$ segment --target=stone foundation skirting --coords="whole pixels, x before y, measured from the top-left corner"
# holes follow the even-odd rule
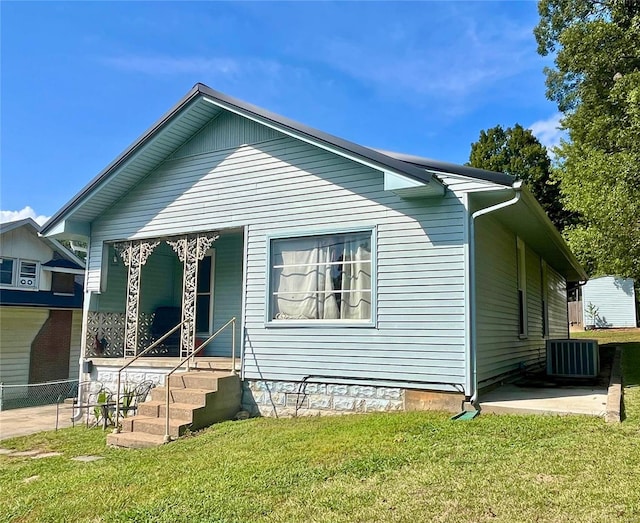
[[[148,366],[132,367],[122,372],[121,379],[121,388],[130,390],[138,384],[147,380],[151,381],[157,386],[163,386],[167,369]],[[106,388],[115,393],[117,387],[118,367],[107,365],[94,365],[91,375],[91,380],[101,382]]]
[[[346,384],[310,383],[279,381],[263,381],[245,380],[243,384],[243,408],[253,416],[276,416],[280,417],[356,413],[400,411],[407,410],[442,410],[458,412],[464,396],[457,394],[428,392],[409,390],[397,387],[387,387]],[[418,402],[415,396],[421,396],[428,393],[429,401]]]

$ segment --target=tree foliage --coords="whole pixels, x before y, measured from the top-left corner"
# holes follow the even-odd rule
[[[548,98],[556,102],[564,115],[562,123],[569,137],[556,151],[558,163],[553,174],[560,183],[564,206],[580,215],[580,221],[565,231],[572,248],[590,274],[617,274],[640,279],[640,144],[640,2],[633,0],[542,0],[539,4],[540,22],[534,31],[540,55],[555,53],[554,67],[545,69]]]
[[[533,134],[530,130],[524,128],[519,124],[515,124],[513,128],[509,127],[505,130],[499,125],[485,131],[481,131],[479,140],[471,145],[469,164],[474,167],[495,171],[507,173],[525,182],[557,228],[561,230],[571,222],[571,215],[563,207],[560,201],[560,193],[558,185],[551,178],[551,161],[546,149]]]

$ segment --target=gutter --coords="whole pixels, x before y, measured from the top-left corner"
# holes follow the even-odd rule
[[[478,398],[477,354],[477,329],[476,324],[477,318],[475,298],[476,290],[475,243],[475,220],[479,217],[515,204],[521,200],[523,184],[522,180],[517,180],[511,186],[515,193],[514,197],[509,200],[477,211],[472,214],[470,220],[469,255],[469,279],[470,283],[469,287],[471,308],[470,334],[470,342],[467,348],[467,360],[470,364],[470,381],[471,387],[468,392],[471,396],[469,401],[475,408]]]

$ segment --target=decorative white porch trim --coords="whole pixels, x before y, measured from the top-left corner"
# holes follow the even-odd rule
[[[103,357],[107,358],[124,357],[124,348],[126,317],[125,313],[88,311],[86,323],[86,344],[85,357]],[[151,342],[150,329],[154,315],[140,312],[138,322],[138,341],[144,346],[148,346]]]
[[[114,247],[118,250],[125,265],[128,269],[126,306],[125,313],[124,348],[124,357],[132,357],[137,354],[138,340],[139,305],[140,297],[141,268],[146,262],[146,261],[160,241],[138,241],[128,241],[116,243]]]
[[[172,247],[184,265],[183,274],[182,317],[183,325],[181,331],[180,356],[184,358],[191,354],[194,350],[196,334],[196,306],[198,262],[202,260],[213,243],[220,235],[216,232],[185,236],[174,241],[167,240],[168,244]]]

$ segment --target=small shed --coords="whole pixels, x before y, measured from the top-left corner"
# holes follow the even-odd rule
[[[584,325],[588,326],[592,325],[598,328],[609,328],[636,327],[637,323],[636,316],[636,304],[633,279],[614,276],[604,276],[589,280],[582,288],[582,293]]]

